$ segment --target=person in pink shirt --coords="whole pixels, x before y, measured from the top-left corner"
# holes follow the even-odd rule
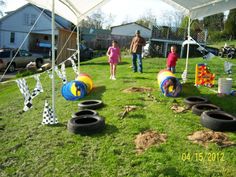
[[[168,55],[167,60],[167,69],[173,73],[175,73],[176,69],[175,66],[176,68],[176,63],[178,59],[178,56],[176,52],[176,46],[171,46],[171,51]]]
[[[121,62],[121,56],[120,49],[118,45],[118,42],[116,41],[112,41],[112,46],[109,47],[107,51],[107,55],[109,58],[108,62],[110,63],[110,79],[115,80],[116,80],[116,68],[118,63]]]

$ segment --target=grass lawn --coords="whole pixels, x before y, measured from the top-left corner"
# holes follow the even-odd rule
[[[99,114],[105,118],[107,128],[101,133],[89,136],[75,135],[67,131],[66,125],[72,114],[78,110],[78,101],[73,102],[67,101],[62,97],[60,91],[62,84],[61,80],[56,77],[56,113],[60,123],[56,126],[45,126],[41,125],[44,102],[47,98],[51,103],[51,81],[46,73],[40,76],[43,87],[45,91],[33,100],[34,108],[22,114],[23,98],[15,82],[0,85],[0,176],[39,176],[48,177],[55,176],[108,177],[119,176],[150,177],[165,176],[178,177],[182,176],[189,177],[234,177],[236,173],[236,148],[233,146],[225,148],[220,148],[214,144],[210,144],[207,148],[198,144],[194,144],[187,139],[188,135],[199,130],[208,130],[200,125],[199,117],[191,112],[175,114],[170,108],[174,101],[184,106],[183,99],[188,96],[199,95],[207,97],[212,103],[221,107],[229,113],[236,115],[236,97],[231,96],[219,97],[210,89],[205,87],[194,87],[195,64],[207,62],[199,58],[189,60],[189,81],[183,85],[183,91],[179,98],[167,98],[161,93],[156,80],[157,73],[165,67],[165,59],[155,58],[143,60],[144,74],[131,72],[131,58],[124,58],[122,64],[118,66],[117,81],[109,80],[109,68],[106,57],[101,57],[81,64],[81,71],[92,76],[95,86],[94,91],[83,99],[102,99],[106,106],[98,110]],[[136,154],[134,140],[136,135],[149,129],[168,134],[167,142],[158,146],[153,146],[140,155]],[[207,61],[210,70],[216,74],[216,80],[220,77],[227,77],[223,69],[224,61],[218,58]],[[148,98],[148,93],[123,93],[122,90],[134,86],[141,86],[154,88],[152,94],[156,99],[156,103]],[[137,109],[129,113],[124,119],[119,119],[125,105],[137,105]],[[176,76],[180,78],[185,65],[185,59],[179,59]],[[72,80],[75,76],[71,67],[66,69],[68,80]],[[31,91],[35,85],[35,79],[26,79]],[[236,89],[236,67],[234,67],[233,82],[233,89]],[[236,134],[228,132],[230,140],[236,142]],[[220,154],[220,158],[210,158],[214,154]],[[212,89],[217,91],[217,85]],[[231,61],[236,64],[236,60]],[[203,159],[198,157],[203,155]]]

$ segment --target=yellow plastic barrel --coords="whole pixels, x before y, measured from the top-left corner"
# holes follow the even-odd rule
[[[167,81],[171,78],[175,78],[176,80],[176,87],[173,91],[173,86],[171,86],[168,88],[168,92],[167,96],[171,97],[175,97],[179,95],[182,90],[182,87],[180,82],[179,81],[171,71],[167,70],[161,70],[158,74],[157,76],[158,84],[163,94],[164,92],[165,94],[165,90],[164,87]]]
[[[76,79],[77,80],[82,82],[86,84],[87,88],[87,93],[91,92],[93,88],[93,83],[92,79],[88,74],[82,73],[80,74],[79,75]]]

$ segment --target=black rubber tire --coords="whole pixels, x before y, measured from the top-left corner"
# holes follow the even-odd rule
[[[97,109],[102,107],[103,106],[103,102],[100,100],[84,100],[86,101],[81,101],[78,105],[79,109]]]
[[[97,133],[102,131],[105,127],[105,120],[101,117],[97,115],[84,115],[77,117],[73,118],[68,121],[67,127],[69,131],[76,134],[87,135]]]
[[[39,58],[37,59],[36,60],[36,66],[37,68],[41,68],[41,67],[43,64],[43,59]]]
[[[85,110],[81,110],[72,114],[72,118],[78,117],[84,115],[98,115],[98,112],[94,111],[96,110],[87,109],[83,109]]]
[[[190,96],[186,98],[184,98],[184,103],[188,105],[190,109],[193,105],[200,104],[208,103],[208,99],[204,97],[198,96]]]
[[[203,126],[215,131],[236,131],[236,117],[223,111],[204,111],[201,115],[201,123]]]
[[[192,112],[195,114],[200,116],[204,111],[215,110],[220,111],[221,109],[221,108],[213,104],[196,104],[192,106]]]
[[[13,73],[15,70],[15,66],[16,68],[15,63],[11,63],[11,64],[8,69],[8,70],[9,73]]]
[[[232,53],[228,53],[227,56],[228,59],[233,59],[233,54]]]

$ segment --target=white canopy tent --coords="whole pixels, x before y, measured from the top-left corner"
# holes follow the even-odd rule
[[[103,5],[110,0],[39,0],[26,0],[29,2],[37,6],[45,9],[50,10],[60,16],[72,22],[73,24],[78,25],[79,22],[88,15],[88,13]],[[236,8],[236,0],[161,0],[164,2],[183,12],[185,15],[189,16],[188,33],[189,41],[190,39],[190,25],[191,19],[195,19],[211,15],[235,8]],[[185,74],[187,74],[188,61],[189,47],[188,43],[187,52]],[[79,54],[79,39],[77,39],[78,52]],[[54,102],[55,96],[54,95],[52,103],[54,111]],[[52,34],[54,34],[54,27],[52,24]],[[52,57],[53,63],[55,60],[54,53]],[[52,37],[53,41],[52,46],[54,46],[54,37]],[[53,96],[54,94],[54,86],[53,87]],[[54,80],[52,84],[54,85]],[[79,58],[78,61],[79,63]],[[54,67],[54,62],[53,65]]]
[[[186,64],[185,69],[182,75],[182,78],[185,83],[187,79],[188,62],[189,54],[189,45],[191,42],[190,30],[191,18],[192,20],[212,15],[232,9],[236,8],[236,0],[197,0],[193,1],[185,0],[161,0],[164,2],[183,12],[185,15],[189,17],[188,26],[187,52],[186,57]]]

